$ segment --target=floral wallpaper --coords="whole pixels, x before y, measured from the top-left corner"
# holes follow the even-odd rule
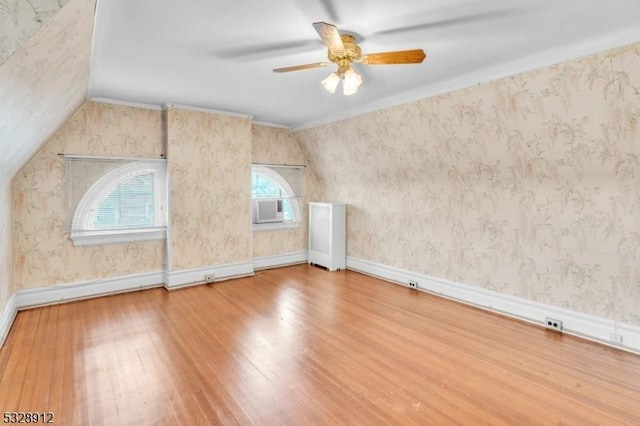
[[[251,257],[250,246],[251,238],[250,221],[251,133],[251,119],[171,108],[167,110],[168,163],[170,184],[171,260],[170,271],[249,261]]]
[[[158,158],[163,154],[162,120],[161,111],[86,102],[40,149],[16,175],[12,181],[13,196],[13,280],[15,289],[29,288],[83,280],[164,270],[164,241],[156,241],[81,247],[74,247],[65,230],[64,217],[63,160],[57,153],[85,155]]]
[[[259,231],[253,232],[253,257],[267,256],[305,251],[307,250],[308,240],[307,202],[316,199],[318,191],[316,179],[311,169],[305,168],[305,178],[304,199],[300,200],[302,209],[301,214],[302,222],[299,228],[265,231]],[[306,163],[305,158],[296,139],[290,131],[286,129],[257,125],[252,126],[252,163],[301,165]]]
[[[73,113],[85,101],[88,89],[95,4],[95,0],[69,0],[65,7],[49,19],[42,28],[22,43],[20,47],[0,65],[0,150],[3,154],[0,158],[0,171],[7,171],[10,176],[14,175],[38,149]],[[0,0],[0,9],[23,8],[24,0]],[[35,9],[40,10],[45,3],[31,1]],[[6,28],[3,22],[0,28]]]
[[[0,316],[2,316],[3,310],[11,294],[13,289],[11,276],[12,272],[11,267],[11,250],[12,244],[10,236],[11,234],[11,207],[10,193],[11,195],[9,180],[4,177],[0,174]]]
[[[0,64],[16,50],[24,40],[37,31],[46,21],[66,4],[68,0],[0,0]]]
[[[470,88],[295,133],[324,191],[333,200],[348,203],[348,255],[359,258],[480,287],[634,325],[640,325],[640,44],[630,46]]]

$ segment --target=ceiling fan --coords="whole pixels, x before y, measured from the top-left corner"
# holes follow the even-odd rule
[[[274,72],[280,73],[324,67],[334,64],[338,65],[338,70],[332,73],[322,81],[322,84],[329,93],[334,93],[341,80],[343,84],[343,95],[349,95],[355,94],[362,83],[362,77],[351,67],[354,62],[368,65],[391,64],[407,64],[422,63],[426,56],[425,52],[421,49],[378,53],[362,55],[360,47],[355,42],[355,36],[348,34],[340,34],[336,26],[323,22],[317,22],[313,25],[322,40],[328,48],[328,62],[321,62],[273,69]]]

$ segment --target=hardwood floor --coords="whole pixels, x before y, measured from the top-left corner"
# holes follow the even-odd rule
[[[0,411],[53,412],[55,424],[69,425],[212,424],[489,424],[493,425],[574,424],[638,424],[640,417],[640,356],[553,332],[352,272],[328,272],[302,264],[291,267],[260,272],[252,277],[170,292],[155,289],[46,307],[20,312],[0,353]]]

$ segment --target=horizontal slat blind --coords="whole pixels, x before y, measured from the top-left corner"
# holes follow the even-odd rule
[[[65,218],[67,229],[72,232],[160,228],[166,226],[166,210],[164,205],[166,198],[166,161],[155,159],[126,159],[65,157]]]

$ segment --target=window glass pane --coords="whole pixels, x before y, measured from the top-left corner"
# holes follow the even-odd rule
[[[292,208],[290,200],[286,199],[285,199],[283,203],[284,217],[284,221],[292,221],[293,219]]]
[[[270,178],[266,176],[260,174],[254,173],[252,176],[252,194],[254,198],[279,198],[283,197],[283,193],[280,187]]]
[[[270,177],[259,173],[252,173],[252,194],[253,198],[285,198],[283,203],[284,217],[284,221],[292,221],[294,216],[293,215],[291,200],[286,199],[287,195],[279,185]]]
[[[93,229],[132,228],[151,227],[155,226],[155,214],[154,173],[148,173],[135,176],[117,185],[111,193],[100,202],[93,220]]]

